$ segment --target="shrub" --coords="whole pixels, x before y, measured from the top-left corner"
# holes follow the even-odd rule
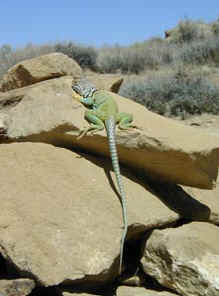
[[[214,38],[210,38],[200,41],[195,41],[189,44],[185,44],[178,52],[175,57],[175,61],[177,60],[187,64],[200,64],[215,63],[219,63],[219,36],[218,36]]]
[[[146,69],[156,69],[160,66],[164,64],[168,64],[172,62],[176,46],[165,42],[162,39],[156,38],[142,43],[137,43],[129,47],[124,47],[117,45],[113,47],[105,47],[100,49],[97,60],[97,65],[100,72],[107,73],[114,73],[119,71],[123,73],[133,73],[138,74]]]
[[[5,43],[0,49],[0,79],[8,69],[12,66],[14,61],[13,61],[12,57],[13,57],[12,49],[10,45],[6,45]]]
[[[188,20],[184,21],[179,22],[178,27],[178,40],[176,40],[176,42],[183,43],[185,43],[193,41],[201,38],[202,36],[199,31],[197,24],[195,22]]]
[[[213,33],[216,35],[219,35],[219,19],[216,20],[216,21],[211,24]]]
[[[172,63],[175,51],[177,50],[178,46],[174,44],[171,44],[160,38],[152,38],[148,40],[141,43],[137,43],[131,46],[132,49],[138,50],[142,51],[142,53],[144,57],[144,65],[145,69],[157,69],[158,67],[163,65]]]
[[[108,47],[102,48],[99,52],[98,58],[97,61],[97,65],[100,72],[107,73],[114,73],[118,71],[122,72],[123,73],[136,73],[136,74],[140,72],[144,69],[144,63],[142,54],[137,50],[133,50],[130,48],[121,47],[117,45],[118,46],[112,47]]]
[[[171,42],[179,44],[188,43],[206,38],[209,36],[212,36],[212,31],[210,25],[204,23],[200,21],[194,21],[190,20],[186,19],[188,20],[180,21],[179,23],[176,27],[170,30],[166,31],[166,35],[168,35],[168,40]]]
[[[129,81],[123,84],[120,91],[121,95],[128,97],[142,104],[150,110],[166,116],[180,116],[184,118],[186,114],[200,114],[204,112],[215,114],[219,114],[219,89],[208,81],[208,80],[201,75],[197,75],[191,74],[183,69],[180,68],[167,75],[156,76],[152,79],[137,79],[134,81]]]
[[[82,68],[89,68],[92,70],[96,70],[96,66],[97,52],[93,47],[89,47],[73,44],[75,43],[69,42],[65,42],[63,43],[59,43],[55,44],[55,50],[56,52],[60,52],[75,60]]]

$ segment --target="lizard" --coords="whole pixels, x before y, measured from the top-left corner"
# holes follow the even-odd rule
[[[124,245],[127,233],[128,227],[127,214],[126,201],[126,197],[122,180],[121,176],[117,150],[116,143],[116,137],[115,133],[116,125],[122,130],[125,130],[137,127],[132,125],[133,115],[125,112],[119,113],[118,106],[111,92],[104,90],[99,90],[92,84],[86,79],[81,79],[80,81],[72,86],[72,88],[76,93],[80,95],[80,102],[84,105],[90,110],[85,110],[85,120],[87,120],[90,125],[79,133],[78,140],[89,132],[94,133],[102,130],[105,128],[107,135],[113,170],[115,174],[120,196],[120,200],[122,208],[123,224],[123,231],[120,244],[120,251],[119,274],[121,274],[122,270],[123,259]]]

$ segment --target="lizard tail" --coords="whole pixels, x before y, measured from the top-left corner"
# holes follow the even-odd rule
[[[112,163],[113,169],[115,174],[118,187],[120,195],[120,201],[122,206],[123,224],[124,227],[122,236],[121,240],[120,251],[120,258],[119,273],[121,274],[122,269],[123,257],[124,245],[128,227],[127,219],[126,198],[123,183],[121,178],[120,169],[117,150],[116,143],[116,139],[115,130],[116,126],[115,122],[114,117],[112,117],[106,120],[105,121],[105,125],[108,138],[109,147]]]

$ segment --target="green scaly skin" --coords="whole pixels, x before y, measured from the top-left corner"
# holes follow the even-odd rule
[[[128,227],[127,218],[126,197],[123,184],[121,177],[117,150],[116,145],[115,128],[117,124],[121,130],[126,130],[135,127],[131,124],[133,120],[132,114],[124,113],[119,113],[118,106],[114,98],[110,92],[102,90],[97,90],[90,96],[81,98],[80,100],[83,104],[92,109],[85,112],[85,118],[91,126],[82,131],[79,137],[80,138],[87,134],[90,130],[93,133],[103,130],[105,128],[107,133],[110,153],[112,162],[113,169],[115,174],[120,195],[122,208],[123,220],[124,228],[121,240],[120,251],[120,255],[119,274],[121,274],[122,270],[123,257],[124,245]]]

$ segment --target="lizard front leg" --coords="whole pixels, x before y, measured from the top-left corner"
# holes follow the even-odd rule
[[[98,118],[97,113],[95,110],[87,110],[86,112],[85,110],[85,115],[84,117],[88,122],[91,125],[89,126],[80,132],[79,137],[78,135],[77,139],[83,138],[81,137],[85,136],[88,132],[92,131],[92,134],[99,131],[104,129],[105,128],[104,124],[102,120]]]

